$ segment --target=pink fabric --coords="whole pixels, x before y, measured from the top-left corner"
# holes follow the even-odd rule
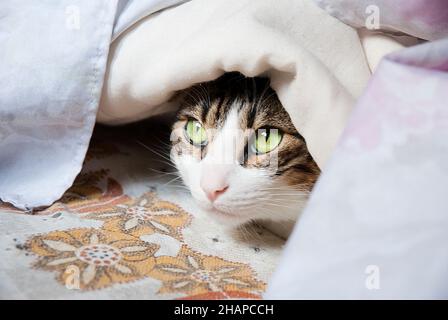
[[[379,27],[382,30],[398,32],[402,32],[426,40],[432,40],[441,39],[448,36],[448,0],[346,0],[314,0],[315,3],[332,15],[344,22],[357,28],[365,27],[366,21],[372,13],[372,5],[378,9]]]
[[[358,102],[338,145],[315,188],[309,203],[287,244],[282,260],[270,284],[266,298],[277,299],[324,299],[329,298],[352,299],[407,299],[448,298],[448,179],[448,38],[401,50],[385,57],[372,77],[362,97]],[[444,1],[445,7],[437,7],[442,1],[434,1],[427,9],[435,10],[431,14],[421,8],[422,1],[408,1],[393,1],[402,4],[400,16],[413,17],[413,21],[426,21],[428,28],[418,30],[431,36],[441,31],[434,26],[448,21],[440,18],[446,12],[448,1]],[[411,21],[405,27],[413,27]],[[415,14],[419,7],[421,15]]]

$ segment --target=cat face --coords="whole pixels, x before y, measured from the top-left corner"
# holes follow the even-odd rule
[[[295,129],[288,114],[283,108],[267,79],[257,78],[245,78],[231,73],[225,75],[217,80],[196,86],[186,92],[174,125],[171,138],[172,144],[171,157],[184,182],[199,205],[213,217],[227,224],[236,225],[253,220],[295,220],[319,174],[319,170],[309,153],[304,140]]]

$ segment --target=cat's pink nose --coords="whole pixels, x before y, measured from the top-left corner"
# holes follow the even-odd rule
[[[213,202],[221,195],[227,191],[228,187],[229,186],[225,186],[224,188],[217,190],[210,190],[208,191],[204,190],[208,199],[212,202]]]
[[[229,189],[229,186],[227,185],[213,186],[201,185],[202,189],[207,197],[211,202],[213,202],[221,195]]]
[[[204,166],[200,182],[200,186],[209,200],[212,202],[216,201],[216,199],[227,191],[229,187],[228,179],[229,173],[234,167],[227,165],[218,165],[214,164],[210,165],[205,164]]]

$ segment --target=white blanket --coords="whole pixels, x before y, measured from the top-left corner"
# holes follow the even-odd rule
[[[268,75],[282,103],[290,114],[295,125],[307,141],[310,151],[320,166],[324,165],[345,124],[355,98],[362,92],[370,73],[357,32],[326,13],[309,0],[288,1],[284,0],[259,0],[255,1],[227,0],[194,0],[146,18],[122,34],[112,45],[98,118],[101,123],[115,124],[130,122],[170,110],[170,105],[166,103],[176,91],[189,87],[196,83],[215,79],[224,72],[239,71],[247,76]]]
[[[9,202],[22,209],[32,209],[36,207],[52,205],[72,184],[76,176],[80,172],[96,118],[114,20],[117,1],[109,0],[96,1],[82,0],[38,1],[18,0],[1,0],[0,6],[0,199]]]

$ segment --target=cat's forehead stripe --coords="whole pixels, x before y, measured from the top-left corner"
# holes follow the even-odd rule
[[[194,87],[189,90],[187,97],[188,107],[184,106],[183,114],[197,119],[203,122],[204,125],[210,128],[217,128],[222,127],[228,112],[235,107],[241,112],[241,124],[243,128],[252,128],[265,125],[277,127],[289,133],[293,133],[295,130],[288,115],[279,102],[275,92],[270,88],[268,79],[248,79],[243,77],[225,76],[224,78]]]

